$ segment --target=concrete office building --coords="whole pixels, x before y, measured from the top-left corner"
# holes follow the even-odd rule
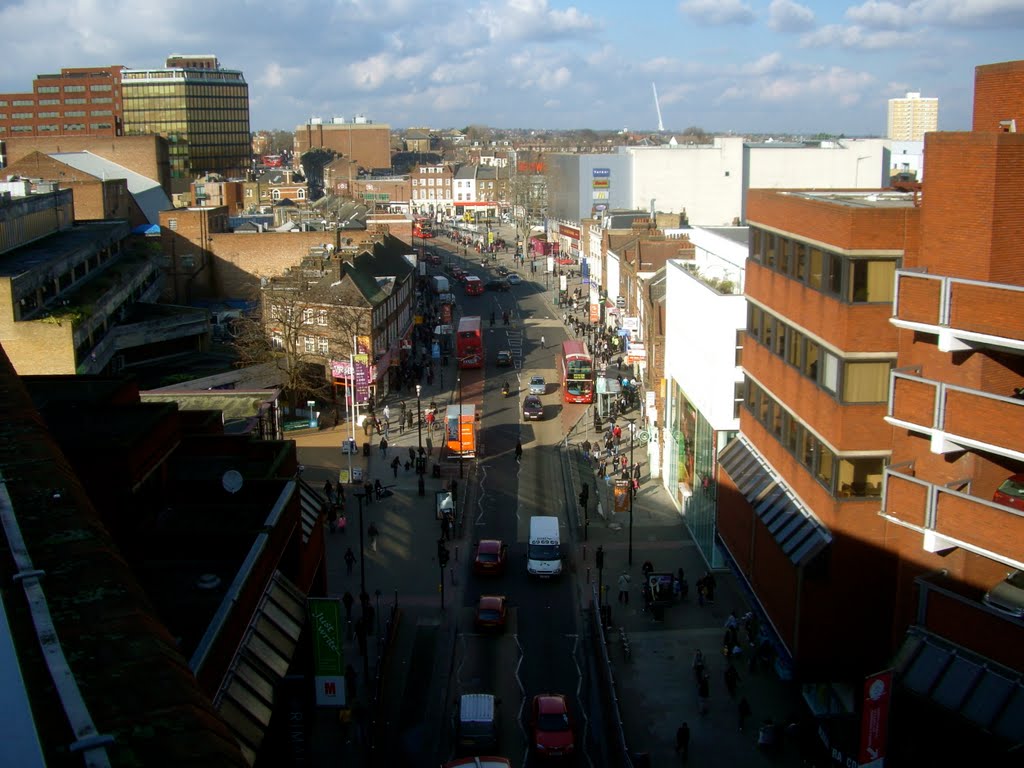
[[[904,98],[888,99],[887,139],[898,141],[922,141],[925,133],[938,130],[938,111],[939,107],[937,98],[922,98],[920,92],[908,92]]]

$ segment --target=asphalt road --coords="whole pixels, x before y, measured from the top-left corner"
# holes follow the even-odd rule
[[[561,324],[542,300],[543,287],[527,281],[508,292],[486,292],[480,296],[458,296],[462,315],[480,314],[484,321],[487,364],[483,372],[463,371],[463,397],[483,406],[480,432],[481,454],[477,470],[479,485],[477,508],[467,511],[468,540],[474,544],[482,538],[497,538],[510,545],[505,576],[493,580],[468,576],[459,615],[459,634],[454,665],[457,693],[495,693],[500,699],[500,753],[509,756],[517,766],[535,765],[538,761],[530,754],[528,739],[530,701],[536,693],[566,693],[577,725],[577,741],[582,747],[586,718],[583,656],[575,594],[568,555],[572,550],[565,512],[565,497],[560,453],[556,446],[564,436],[565,420],[578,415],[583,407],[563,404],[555,366],[556,351],[564,335]],[[555,515],[560,518],[565,561],[563,575],[549,580],[530,579],[526,572],[526,552],[530,520],[533,515]],[[476,605],[481,594],[505,594],[511,606],[507,632],[498,636],[479,635],[472,626]],[[531,374],[547,378],[547,393],[541,398],[545,408],[544,420],[522,423],[521,406]],[[498,368],[495,363],[498,349],[511,350],[515,368]],[[470,252],[469,270],[487,281],[494,267],[483,268]],[[523,462],[516,463],[514,451],[517,438],[523,440]],[[510,326],[504,326],[501,318],[506,309],[513,316]],[[504,398],[500,388],[507,379],[513,392]],[[511,266],[511,254],[502,254],[498,262]],[[579,765],[592,764],[585,753],[576,758]],[[497,321],[493,327],[488,324],[492,310]],[[434,244],[440,251],[448,242],[442,240]]]

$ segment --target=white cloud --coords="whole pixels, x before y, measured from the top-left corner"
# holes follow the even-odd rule
[[[761,57],[753,62],[743,65],[741,71],[745,74],[755,76],[761,76],[769,74],[779,69],[782,59],[781,53],[776,52],[772,52]]]
[[[854,72],[841,67],[834,66],[826,69],[809,73],[806,77],[791,75],[769,80],[763,83],[754,91],[754,95],[758,100],[772,103],[791,102],[807,97],[822,98],[826,101],[837,97],[841,106],[848,107],[859,102],[863,91],[874,85],[875,77],[865,72]]]
[[[792,33],[805,31],[814,27],[815,23],[815,14],[811,9],[792,0],[772,0],[769,9],[769,17],[768,26],[775,31],[782,33]]]
[[[754,12],[750,5],[739,0],[683,0],[678,8],[695,23],[711,26],[717,26],[733,24],[749,24],[753,22],[755,17]]]
[[[893,30],[869,30],[860,26],[827,25],[800,37],[800,46],[806,48],[839,47],[844,49],[885,51],[900,48],[915,48],[927,42],[916,32]]]
[[[891,0],[868,0],[860,5],[848,8],[845,15],[854,23],[874,28],[886,29],[899,28],[924,24],[953,27],[964,26],[995,28],[1024,23],[1024,3],[1019,0],[914,0],[898,3]]]
[[[302,71],[298,68],[284,67],[276,61],[272,61],[267,63],[261,73],[255,78],[254,82],[262,87],[270,89],[280,88],[293,82],[295,77]]]
[[[427,64],[425,57],[421,56],[411,57],[395,57],[388,53],[381,53],[361,61],[350,63],[346,69],[351,84],[359,90],[370,91],[376,90],[393,80],[407,80],[416,78],[426,70]]]
[[[529,40],[533,42],[556,39],[562,39],[576,35],[586,36],[597,30],[600,26],[594,18],[583,13],[573,5],[563,11],[550,9],[547,0],[505,0],[504,3],[491,4],[484,1],[474,17],[485,29],[491,41],[498,42]]]

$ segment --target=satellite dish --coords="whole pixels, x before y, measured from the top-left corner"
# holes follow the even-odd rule
[[[244,481],[241,473],[236,470],[227,470],[222,477],[222,485],[226,491],[233,494],[238,492],[242,488]]]

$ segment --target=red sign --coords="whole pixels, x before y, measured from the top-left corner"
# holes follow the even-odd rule
[[[861,731],[858,761],[861,767],[870,766],[880,768],[884,763],[887,740],[887,731],[893,674],[890,669],[867,677],[864,684]]]

